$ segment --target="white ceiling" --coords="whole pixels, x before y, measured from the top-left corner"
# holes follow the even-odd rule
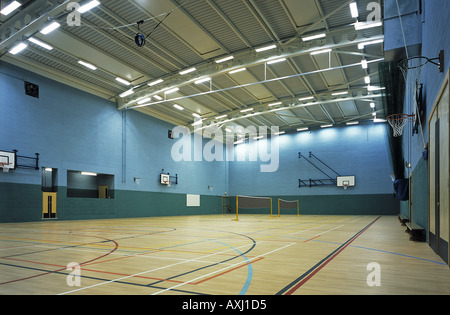
[[[84,4],[90,1],[38,0],[21,0],[23,5],[8,16],[0,15],[0,59],[88,92],[116,102],[119,110],[137,110],[174,124],[192,127],[195,113],[201,116],[203,126],[277,126],[283,130],[374,119],[372,114],[375,110],[378,118],[384,118],[379,91],[368,91],[364,78],[370,75],[372,86],[379,86],[378,65],[384,55],[382,43],[369,45],[359,50],[358,43],[384,38],[382,26],[356,31],[353,24],[357,21],[365,22],[372,10],[366,6],[374,0],[132,0],[102,0],[100,5],[81,15],[81,26],[70,26],[67,22],[69,4],[77,3]],[[58,21],[62,26],[46,36],[39,32],[51,20]],[[144,47],[138,47],[134,39],[138,29],[138,21],[144,21],[139,28],[147,38]],[[16,55],[7,52],[20,41],[28,42],[28,48]],[[53,50],[49,51],[26,40],[32,36],[52,46]],[[357,2],[360,17],[352,18],[349,6],[349,2]],[[302,40],[302,36],[323,33],[327,34],[325,38],[309,41]],[[79,59],[94,65],[98,68],[91,70],[79,64]],[[276,49],[259,52],[255,49],[276,44]],[[132,85],[126,86],[116,81],[116,76],[128,80]],[[311,55],[315,50],[332,49],[330,53]],[[202,77],[211,77],[211,81],[199,84],[194,83]],[[228,56],[234,56],[232,60],[221,63],[215,61]],[[185,75],[178,73],[193,67],[197,70]],[[163,90],[178,88],[177,92],[165,95]],[[273,64],[266,62],[285,57],[285,61]],[[124,97],[119,96],[131,88],[134,94]],[[369,62],[367,70],[360,67],[363,59]],[[233,74],[228,72],[244,67],[245,71]],[[160,79],[164,82],[151,86],[147,84]],[[12,2],[1,0],[1,8]],[[152,99],[139,105],[139,101],[149,97]],[[153,95],[160,95],[164,100],[158,101]],[[335,92],[349,92],[335,97]],[[183,110],[175,109],[174,104],[182,106]],[[375,109],[370,107],[371,101],[376,103]],[[244,114],[240,111],[253,108]],[[280,101],[281,105],[269,106]]]

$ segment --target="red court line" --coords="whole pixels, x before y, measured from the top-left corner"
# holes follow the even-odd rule
[[[12,280],[6,282],[0,283],[0,285],[2,285],[17,282],[34,278],[45,275],[52,274],[50,273],[60,272],[64,270],[67,270],[67,267],[64,267],[64,268],[39,274],[23,278]],[[102,258],[107,256],[117,250],[119,246],[117,242],[113,240],[105,239],[107,238],[97,237],[108,241],[112,242],[116,245],[115,246],[111,251],[105,254],[85,262],[78,264],[81,266]]]
[[[322,235],[318,235],[314,237],[304,241],[304,243],[308,242],[317,238],[321,236]]]
[[[379,217],[373,221],[367,226],[356,234],[342,246],[332,255],[321,264],[309,274],[305,277],[298,283],[288,291],[284,294],[286,295],[290,295],[296,291],[316,274],[332,260],[347,247],[357,238],[375,223],[380,217]]]

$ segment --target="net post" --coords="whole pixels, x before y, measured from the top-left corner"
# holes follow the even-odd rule
[[[299,200],[297,200],[297,216],[299,216]]]
[[[278,217],[280,217],[280,198],[278,198]]]
[[[270,206],[271,218],[272,216],[272,198],[270,198]]]
[[[239,210],[238,203],[238,195],[236,195],[236,219],[231,220],[234,221],[238,221],[238,208]]]

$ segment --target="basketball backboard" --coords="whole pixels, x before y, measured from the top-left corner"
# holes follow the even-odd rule
[[[16,167],[15,161],[16,162],[15,156],[15,152],[1,151],[0,152],[0,168],[3,168],[4,171],[14,170]]]
[[[337,186],[339,187],[343,187],[347,185],[347,187],[350,187],[355,186],[355,176],[339,176],[336,178]]]

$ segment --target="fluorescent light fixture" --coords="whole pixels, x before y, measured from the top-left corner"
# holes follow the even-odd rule
[[[372,120],[376,123],[382,122],[386,122],[388,120],[383,119],[375,118]]]
[[[353,121],[355,122],[347,122],[346,125],[356,125],[360,123],[357,121]]]
[[[196,113],[192,113],[193,116],[197,118],[201,118],[201,115],[200,115]]]
[[[216,119],[222,119],[227,117],[227,115],[222,115],[215,118]]]
[[[169,89],[165,91],[164,92],[165,95],[173,93],[178,91],[180,89],[178,88],[171,88],[173,89]]]
[[[246,70],[245,66],[244,68],[240,68],[235,70],[230,71],[229,74],[233,74],[241,72],[246,71]]]
[[[366,84],[370,84],[371,81],[370,76],[366,76],[364,79],[364,80]]]
[[[20,4],[18,1],[14,1],[8,5],[2,10],[1,9],[1,14],[6,16],[8,15],[19,7],[21,6],[21,2]]]
[[[147,97],[143,99],[138,101],[137,104],[140,105],[145,103],[151,101],[151,97]]]
[[[265,137],[263,136],[256,136],[252,138],[255,140],[263,139]]]
[[[78,63],[92,70],[97,70],[97,67],[89,63],[82,61],[78,61]]]
[[[82,172],[79,174],[83,175],[90,176],[97,176],[97,173],[91,172]]]
[[[254,110],[254,108],[249,108],[239,111],[242,113],[249,112]]]
[[[309,96],[311,97],[306,97],[298,99],[300,101],[304,101],[311,100],[315,98],[314,96]]]
[[[78,9],[78,12],[83,13],[84,13],[90,10],[99,5],[100,5],[100,2],[95,0],[94,1],[90,1],[90,2],[82,6]]]
[[[194,67],[187,69],[180,72],[178,73],[181,75],[183,75],[196,71],[196,68]]]
[[[201,118],[200,120],[196,120],[193,124],[192,122],[192,126],[194,126],[201,125],[203,121]]]
[[[274,133],[274,135],[280,135],[285,134],[285,131],[282,131]]]
[[[360,30],[367,29],[371,28],[378,27],[382,26],[382,22],[357,22],[354,24],[355,30]]]
[[[310,129],[306,127],[307,128],[298,128],[297,130],[298,132],[307,131]]]
[[[371,102],[370,105],[371,108],[375,108],[375,103],[373,102]]]
[[[280,105],[283,103],[281,102],[277,102],[273,103],[267,105],[270,107]]]
[[[53,48],[53,47],[33,37],[29,38],[28,40],[31,42],[39,46],[48,50],[52,50]]]
[[[319,127],[324,128],[328,128],[334,126],[331,124],[327,124],[329,125],[322,125]]]
[[[219,64],[220,63],[221,63],[234,59],[234,56],[228,56],[223,58],[222,58],[215,61],[215,62]]]
[[[357,7],[357,3],[355,2],[351,2],[349,6],[350,6],[351,15],[353,18],[357,18],[359,15],[358,9]]]
[[[211,81],[211,77],[206,77],[201,79],[200,79],[196,81],[195,80],[195,84],[198,84],[196,85]]]
[[[333,50],[331,49],[323,49],[325,50],[321,50],[309,53],[312,55],[316,55],[320,54],[329,53]]]
[[[343,91],[345,92],[338,92],[332,93],[332,96],[336,96],[345,95],[349,93],[348,91]]]
[[[367,69],[368,68],[368,64],[367,60],[363,59],[361,62],[361,65],[363,69]]]
[[[231,133],[233,132],[233,130],[227,127],[225,129],[226,132]]]
[[[368,91],[373,91],[384,90],[385,88],[386,87],[381,87],[368,85],[367,88]]]
[[[242,140],[239,140],[233,143],[236,145],[239,144],[244,143],[244,139],[240,139]]]
[[[376,116],[376,112],[372,112],[372,116]]]
[[[185,109],[181,106],[177,104],[175,104],[172,106],[179,110],[183,110]]]
[[[161,79],[158,79],[158,80],[148,83],[148,86],[153,86],[163,82],[165,80]]]
[[[361,43],[358,44],[358,49],[364,49],[365,46],[374,44],[383,43],[384,41],[384,39],[379,39],[377,40],[369,41]]]
[[[45,35],[46,35],[50,33],[55,30],[61,26],[58,22],[53,22],[47,26],[39,32]]]
[[[310,41],[315,39],[324,38],[326,37],[326,34],[325,33],[321,33],[319,34],[313,35],[302,37],[302,40],[305,41]]]
[[[18,54],[19,53],[28,47],[29,46],[25,43],[21,42],[10,49],[9,52],[10,53],[14,55]]]
[[[153,99],[154,98],[159,101],[163,100],[163,98],[161,96],[157,95],[153,95]]]
[[[122,99],[123,98],[132,94],[134,94],[134,93],[133,89],[131,89],[119,95]]]
[[[50,172],[52,172],[53,169],[51,168],[45,168],[45,171]]]
[[[261,52],[277,48],[277,46],[275,45],[271,45],[267,46],[255,49],[256,52]]]
[[[281,62],[286,61],[286,58],[281,58],[273,60],[267,62],[268,66],[269,65]]]
[[[131,85],[131,83],[126,80],[123,79],[119,77],[118,76],[115,80],[127,86]]]

